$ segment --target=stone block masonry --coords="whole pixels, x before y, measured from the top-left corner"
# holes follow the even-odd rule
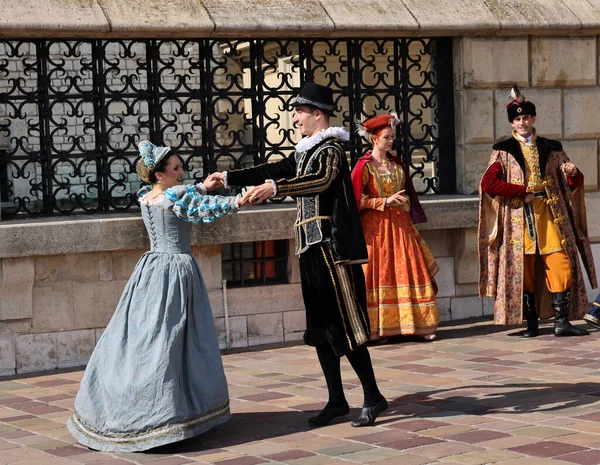
[[[124,286],[139,258],[148,246],[140,217],[131,214],[125,218],[113,217],[91,220],[87,217],[61,221],[55,218],[21,222],[0,222],[0,376],[84,365],[113,313]],[[305,325],[305,320],[297,258],[293,254],[293,243],[289,246],[288,284],[227,289],[230,339],[226,340],[225,312],[222,289],[221,244],[228,241],[250,242],[267,238],[293,240],[291,226],[296,211],[293,203],[278,206],[253,208],[224,219],[208,228],[194,228],[192,252],[200,265],[207,287],[221,347],[240,348],[269,343],[301,341]],[[490,316],[493,311],[493,301],[477,297],[477,264],[475,239],[477,222],[477,197],[423,198],[423,204],[430,221],[417,225],[441,268],[436,278],[439,287],[438,305],[441,322],[452,322],[468,318]],[[595,253],[600,250],[600,193],[591,191],[588,195],[588,226]],[[578,140],[583,159],[594,147]],[[589,298],[594,299],[596,292],[588,288]],[[45,248],[38,244],[46,238]]]
[[[0,244],[10,238],[12,247],[2,249],[0,287],[0,376],[84,365],[112,315],[125,284],[142,253],[148,248],[140,217],[95,220],[81,218],[62,222],[56,219],[0,223]],[[195,228],[192,252],[199,263],[205,279],[221,347],[241,348],[278,342],[301,341],[305,326],[305,318],[297,259],[290,242],[289,284],[227,289],[227,312],[229,316],[229,341],[226,340],[225,311],[222,292],[221,243],[232,238],[244,242],[264,239],[266,230],[273,238],[292,240],[291,222],[295,212],[293,203],[280,206],[254,208],[222,220],[222,229]],[[422,199],[429,221],[418,226],[441,267],[436,279],[439,287],[438,306],[442,323],[489,315],[493,308],[490,300],[477,297],[477,266],[475,240],[477,221],[477,197]],[[598,193],[589,193],[589,232],[594,241],[600,241],[600,199]],[[80,228],[88,232],[87,240],[65,244],[51,237],[81,237]],[[43,231],[49,240],[44,250],[28,236],[44,238]],[[276,224],[284,218],[290,221],[279,231]],[[112,241],[100,238],[108,233]],[[588,289],[590,297],[595,297],[594,291]],[[222,231],[237,231],[235,235]]]
[[[123,218],[111,217],[95,220],[80,218],[63,221],[55,218],[43,220],[0,223],[0,243],[10,244],[0,254],[0,376],[84,365],[112,315],[129,276],[148,244],[140,218],[134,214]],[[206,228],[199,226],[194,229],[192,253],[200,265],[206,284],[221,347],[240,348],[271,343],[301,341],[305,327],[305,316],[297,257],[293,254],[292,223],[296,212],[293,203],[280,206],[249,209]],[[456,269],[469,269],[470,249],[465,245],[464,225],[471,232],[476,224],[476,198],[455,200],[422,200],[431,221],[419,226],[425,239],[438,260],[441,270],[438,276],[440,313],[442,321],[482,316],[482,306],[474,304],[473,283],[459,284]],[[269,238],[289,240],[288,284],[227,289],[227,313],[229,317],[229,341],[226,337],[225,312],[222,289],[221,244],[226,240],[245,242],[265,239],[268,233]],[[467,282],[472,275],[468,274],[460,279]],[[46,240],[43,249],[38,242]]]
[[[455,40],[455,95],[457,179],[458,193],[469,194],[477,192],[479,182],[486,168],[493,143],[511,136],[512,128],[507,119],[505,107],[512,84],[518,84],[527,98],[536,104],[537,116],[535,125],[539,135],[562,141],[566,152],[585,174],[585,190],[592,191],[598,190],[598,145],[600,138],[600,91],[598,71],[598,35],[575,37],[556,35],[550,36],[491,37],[463,37]],[[555,5],[557,11],[565,6]]]

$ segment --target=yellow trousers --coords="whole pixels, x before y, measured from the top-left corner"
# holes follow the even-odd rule
[[[542,259],[544,264],[547,288],[552,293],[563,292],[569,289],[571,285],[571,268],[569,258],[565,251],[561,251],[538,256]],[[524,292],[535,292],[535,266],[537,254],[524,254]]]

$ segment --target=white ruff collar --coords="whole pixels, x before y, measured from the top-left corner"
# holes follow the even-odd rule
[[[303,138],[295,147],[296,152],[303,152],[307,151],[311,149],[320,143],[324,140],[333,137],[340,141],[349,141],[349,133],[342,127],[330,127],[321,131],[312,136]]]

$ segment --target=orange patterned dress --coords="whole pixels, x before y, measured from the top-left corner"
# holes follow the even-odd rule
[[[372,340],[397,335],[417,335],[422,336],[434,334],[440,321],[435,297],[437,289],[435,284],[434,277],[439,268],[422,237],[411,221],[408,203],[403,206],[385,206],[385,199],[404,188],[405,182],[403,168],[392,162],[386,174],[379,174],[372,162],[368,162],[364,167],[362,179],[361,212],[361,221],[366,240],[369,257],[369,263],[363,266],[366,279],[367,303],[372,335]]]

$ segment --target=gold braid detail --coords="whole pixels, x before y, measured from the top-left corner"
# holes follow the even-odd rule
[[[344,320],[344,316],[342,311],[340,298],[338,292],[337,285],[334,274],[332,270],[325,251],[323,243],[319,243],[323,257],[328,269],[333,286],[337,301],[338,305],[338,311],[339,311],[347,341],[350,348],[352,347],[352,343],[349,338],[346,323]]]

